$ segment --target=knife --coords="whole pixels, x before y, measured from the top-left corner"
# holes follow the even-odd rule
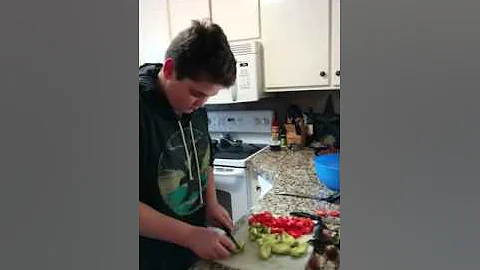
[[[340,198],[340,194],[338,193],[337,193],[325,198],[317,198],[319,197],[303,194],[285,193],[274,193],[277,195],[285,196],[289,196],[293,197],[311,199],[321,201],[325,201],[331,203],[339,203]]]
[[[241,249],[241,247],[240,246],[231,233],[231,232],[226,226],[222,226],[222,228],[226,233],[228,237],[232,240],[235,245],[237,249]]]
[[[316,200],[320,200],[322,199],[314,196],[301,194],[287,193],[274,193],[277,195],[288,196],[302,198],[312,199]]]

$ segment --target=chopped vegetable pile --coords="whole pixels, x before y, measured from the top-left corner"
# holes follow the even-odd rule
[[[258,246],[258,255],[262,260],[267,260],[274,256],[289,256],[293,258],[301,257],[306,255],[308,250],[309,245],[312,245],[315,251],[319,254],[327,261],[338,263],[339,258],[340,238],[340,226],[336,225],[328,225],[323,229],[317,230],[312,239],[304,241],[300,240],[300,236],[312,234],[315,226],[314,222],[308,218],[292,216],[273,216],[271,212],[265,211],[250,216],[248,220],[249,227],[248,230],[248,239],[253,242]],[[327,216],[334,217],[340,217],[340,212],[336,210],[327,211],[319,210],[314,213],[324,218]],[[235,254],[242,253],[245,248],[245,242],[240,242],[240,248],[236,248],[233,252]]]

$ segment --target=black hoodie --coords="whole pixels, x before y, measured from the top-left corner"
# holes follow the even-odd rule
[[[205,213],[201,203],[205,200],[205,193],[207,185],[208,173],[213,160],[211,153],[211,147],[206,110],[202,108],[188,115],[177,116],[166,98],[157,77],[162,65],[158,64],[145,64],[139,68],[139,109],[140,139],[139,150],[140,164],[139,179],[139,200],[166,215],[196,226],[205,226]],[[140,236],[140,269],[182,269],[180,262],[173,264],[179,258],[185,262],[196,259],[193,253],[173,244]]]

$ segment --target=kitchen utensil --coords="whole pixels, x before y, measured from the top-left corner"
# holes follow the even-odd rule
[[[322,221],[322,218],[318,215],[310,213],[303,211],[293,211],[289,213],[291,216],[302,217],[311,219],[315,221]]]
[[[312,199],[315,200],[322,200],[322,198],[319,198],[315,196],[307,195],[303,194],[287,193],[275,193],[275,195],[288,196],[300,198]]]
[[[237,249],[238,249],[242,248],[240,246],[233,236],[231,232],[226,226],[222,226],[222,228],[226,233],[228,237],[232,240],[235,245]]]
[[[335,193],[331,195],[330,196],[323,199],[322,200],[327,202],[329,203],[336,204],[340,204],[340,193]]]
[[[302,111],[299,106],[295,105],[291,105],[287,110],[287,120],[291,121],[292,124],[295,124],[295,128],[297,133],[297,135],[301,135],[301,129],[299,125],[298,125],[302,119],[303,121],[304,116]]]
[[[339,171],[340,153],[336,153],[334,154],[329,154],[314,156],[313,159],[315,169],[319,182],[321,183],[329,189],[336,192],[340,191],[340,169]]]
[[[287,110],[286,117],[286,124],[285,126],[287,130],[287,134],[286,135],[288,144],[298,144],[303,146],[305,142],[307,135],[307,129],[306,124],[304,121],[304,116],[302,111],[299,106],[295,105],[291,105]]]
[[[321,198],[314,196],[304,194],[286,193],[275,193],[275,195],[288,196],[300,198],[310,199],[320,201],[325,201],[329,203],[336,203],[336,204],[340,203],[340,194],[338,193],[336,193],[324,198]]]

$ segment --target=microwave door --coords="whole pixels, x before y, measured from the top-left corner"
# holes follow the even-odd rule
[[[226,89],[221,89],[216,95],[208,99],[209,100],[205,103],[208,104],[228,104],[232,103],[232,96],[231,89],[229,88],[224,88]]]

